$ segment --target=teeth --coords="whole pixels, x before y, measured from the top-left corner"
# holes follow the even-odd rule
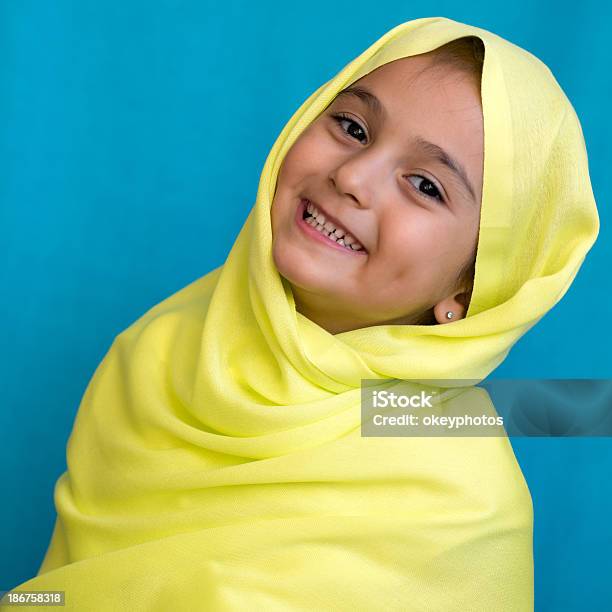
[[[334,225],[330,222],[328,220],[325,224],[325,228],[331,233],[332,232],[336,229]]]
[[[308,201],[307,210],[316,220],[320,225],[324,226],[326,230],[330,232],[334,232],[338,237],[342,237],[346,233],[344,230],[337,228],[334,224],[327,220],[324,214],[320,211],[310,202]]]
[[[306,209],[311,216],[306,221],[319,232],[325,235],[330,239],[347,248],[358,251],[363,249],[362,245],[350,234],[341,229],[336,227],[334,224],[327,220],[323,213],[318,210],[311,202],[308,202]]]

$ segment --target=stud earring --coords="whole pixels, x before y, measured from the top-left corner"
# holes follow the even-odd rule
[[[447,319],[452,319],[454,315],[455,314],[451,311],[448,311],[446,314]]]

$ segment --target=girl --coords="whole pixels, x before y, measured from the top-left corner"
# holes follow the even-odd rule
[[[533,609],[532,505],[529,492],[507,437],[367,437],[359,435],[361,380],[473,379],[480,382],[503,360],[514,343],[562,298],[600,229],[580,125],[571,105],[547,67],[534,56],[488,31],[444,18],[424,18],[404,23],[389,31],[307,99],[281,132],[263,168],[256,202],[225,263],[157,305],[116,338],[84,394],[68,444],[68,469],[55,484],[57,522],[39,574],[18,588],[64,590],[68,610],[368,610],[523,611]]]
[[[483,166],[483,122],[479,89],[484,50],[478,38],[463,38],[426,54],[396,60],[384,65],[342,90],[327,109],[303,132],[284,158],[272,207],[273,254],[277,270],[289,281],[298,311],[333,333],[374,325],[444,323],[465,317],[473,274],[481,201]],[[406,165],[416,168],[412,174],[405,174]]]

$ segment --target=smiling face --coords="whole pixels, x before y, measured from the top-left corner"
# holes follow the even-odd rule
[[[465,315],[465,288],[456,283],[461,269],[473,259],[477,244],[482,187],[484,144],[483,120],[478,83],[473,77],[445,63],[433,67],[431,53],[393,61],[374,70],[339,94],[323,113],[302,132],[285,157],[280,170],[271,211],[274,262],[281,275],[290,283],[298,311],[333,334],[378,324],[417,324],[431,308],[438,324],[448,322],[446,311],[454,312],[453,321]],[[327,237],[331,229],[335,235],[350,234],[345,240],[362,249],[354,250]],[[309,211],[315,215],[308,223],[302,218]]]

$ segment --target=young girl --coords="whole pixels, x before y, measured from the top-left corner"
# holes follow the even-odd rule
[[[477,242],[483,175],[483,123],[480,96],[480,72],[484,51],[481,40],[463,38],[423,55],[396,60],[384,65],[342,90],[330,105],[299,137],[283,161],[272,206],[273,256],[278,271],[289,281],[298,311],[334,334],[371,325],[445,323],[464,317],[468,306]]]
[[[533,55],[487,31],[444,18],[424,18],[404,23],[389,31],[307,99],[283,129],[263,168],[256,202],[225,263],[154,307],[116,338],[85,391],[68,444],[68,468],[55,485],[57,521],[40,573],[19,590],[64,590],[68,610],[368,610],[523,611],[533,609],[532,505],[529,492],[507,437],[368,437],[359,435],[361,380],[484,379],[505,357],[514,343],[565,295],[599,229],[579,119],[549,70]]]

